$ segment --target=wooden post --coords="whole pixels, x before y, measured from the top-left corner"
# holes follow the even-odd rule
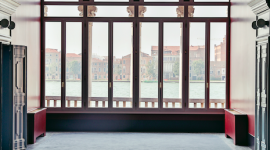
[[[123,101],[123,106],[125,109],[126,105],[126,101]]]
[[[54,107],[57,107],[57,100],[54,100]]]
[[[205,107],[204,106],[204,103],[201,103],[201,108]]]
[[[105,108],[105,101],[102,102],[102,107]]]
[[[47,107],[50,107],[50,100],[47,100]]]
[[[95,101],[95,106],[97,109],[98,106],[98,102],[100,101]]]
[[[77,100],[75,100],[74,103],[74,107],[77,107]]]
[[[215,108],[217,108],[217,103],[215,103]]]
[[[119,101],[116,101],[116,107],[119,108]]]
[[[194,103],[194,108],[197,108],[197,103]]]
[[[70,107],[70,100],[68,100],[67,99],[68,105],[67,107]]]
[[[165,102],[165,108],[168,108],[168,102]]]

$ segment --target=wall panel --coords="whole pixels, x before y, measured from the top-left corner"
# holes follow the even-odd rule
[[[34,109],[40,107],[40,32],[40,0],[16,0],[21,4],[16,11],[16,13],[12,15],[12,20],[16,23],[16,27],[12,32],[12,44],[20,45],[24,45],[27,46],[28,52],[28,60],[27,67],[28,71],[27,74],[28,78],[27,82],[28,96],[28,110]]]
[[[230,67],[231,71],[230,92],[230,108],[236,109],[243,112],[248,114],[249,133],[254,136],[255,120],[255,59],[255,45],[256,31],[251,28],[251,24],[256,18],[251,9],[247,4],[250,0],[231,0],[231,45],[230,56],[231,62]]]

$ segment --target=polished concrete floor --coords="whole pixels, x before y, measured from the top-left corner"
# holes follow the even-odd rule
[[[233,140],[229,138],[225,138],[224,134],[217,133],[147,133],[113,132],[47,132],[47,135],[44,137],[39,137],[35,144],[28,145],[27,150],[250,150],[250,148],[242,146],[236,146],[233,144]]]

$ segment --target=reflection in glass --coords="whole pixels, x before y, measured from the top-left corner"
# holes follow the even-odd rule
[[[113,26],[113,107],[120,108],[130,108],[132,107],[133,87],[133,54],[133,23],[127,22],[123,23],[114,23]]]
[[[89,68],[88,69],[88,82],[89,88],[88,86],[89,93],[88,91],[89,101],[89,107],[96,108],[104,108],[108,107],[108,23],[106,22],[89,22],[88,26],[89,32],[89,45],[88,58],[90,58],[88,64]]]
[[[226,96],[226,23],[211,23],[210,26],[210,55],[210,83],[209,87],[210,93],[210,108],[225,108],[226,100],[225,102]]]
[[[152,23],[142,22],[144,23],[140,23],[140,89],[140,104],[139,108],[158,108],[158,88],[159,90],[158,81],[158,43],[159,27],[158,23],[156,23],[150,22]]]
[[[82,91],[81,93],[82,85],[82,34],[82,23],[80,22],[67,22],[66,25],[66,107],[81,107],[81,97]]]
[[[83,17],[83,5],[77,6],[79,5],[45,5],[44,8],[44,16],[47,17]]]
[[[61,107],[61,22],[45,22],[45,49],[46,47],[45,54],[45,107]]]
[[[182,23],[164,23],[164,37],[163,58],[163,108],[181,108],[182,106],[182,81],[181,77],[182,71],[182,35],[183,37],[182,30],[183,30]]]
[[[189,51],[189,108],[204,108],[205,106],[205,23],[190,23],[190,41],[189,46],[190,44]]]
[[[184,6],[139,6],[138,16],[141,17],[184,17]]]
[[[188,17],[228,17],[228,7],[226,6],[188,6]]]
[[[89,5],[87,6],[88,12],[88,17],[134,17],[134,6],[99,6]]]

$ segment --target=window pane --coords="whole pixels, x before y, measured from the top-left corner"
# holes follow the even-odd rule
[[[205,106],[205,23],[190,23],[190,37],[189,58],[189,108],[204,108]]]
[[[194,2],[229,2],[229,0],[194,0]]]
[[[132,106],[133,89],[133,85],[132,81],[133,77],[133,23],[127,22],[129,23],[114,23],[113,26],[113,107],[120,108],[131,108]]]
[[[129,0],[93,0],[96,2],[129,2]]]
[[[46,95],[45,102],[45,107],[61,107],[61,23],[59,22],[46,22],[45,25],[45,49],[46,47],[45,56],[45,97]]]
[[[51,2],[49,1],[54,2],[78,2],[80,0],[43,0],[46,2]]]
[[[67,22],[66,25],[66,107],[80,107],[82,106],[81,99],[82,78],[81,74],[82,70],[81,68],[82,64],[82,23],[80,22]]]
[[[166,108],[182,108],[182,40],[183,32],[182,34],[183,28],[182,23],[164,23],[164,37],[163,58],[163,107]]]
[[[103,108],[108,107],[108,23],[100,22],[89,22],[88,26],[89,30],[89,50],[88,54],[89,54],[88,58],[90,58],[88,64],[89,67],[88,70],[89,75],[88,80],[89,80],[88,84],[88,88],[89,92],[88,91],[89,99],[89,107],[96,107]]]
[[[184,17],[184,6],[139,6],[139,17]]]
[[[179,0],[144,0],[144,2],[179,2]]]
[[[90,13],[88,13],[88,17],[134,17],[134,6],[99,6],[89,5],[88,8],[88,12],[92,12]]]
[[[225,108],[226,100],[226,48],[226,23],[211,23],[210,25],[211,31],[210,40],[210,87],[209,85],[210,91],[210,108]]]
[[[158,23],[150,23],[142,22],[144,23],[140,23],[140,74],[140,104],[139,108],[158,108],[158,88],[159,90],[158,81],[158,43],[159,31],[159,27]]]
[[[191,17],[228,17],[228,7],[226,6],[187,6],[189,7],[188,12],[188,16]]]
[[[44,16],[47,17],[83,17],[83,5],[77,6],[79,5],[60,6],[62,5],[45,5],[44,10]]]

